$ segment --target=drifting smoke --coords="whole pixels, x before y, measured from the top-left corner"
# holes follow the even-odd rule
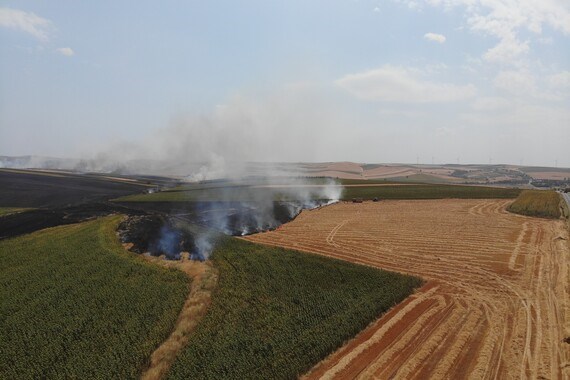
[[[205,113],[179,114],[173,116],[166,126],[157,129],[148,136],[139,136],[128,141],[117,140],[106,145],[95,154],[75,163],[75,169],[84,172],[110,172],[128,174],[174,175],[186,178],[192,182],[222,178],[242,178],[248,176],[282,175],[293,176],[306,174],[295,165],[279,164],[286,162],[313,162],[328,158],[322,154],[338,144],[338,136],[343,135],[343,149],[350,149],[356,142],[353,134],[347,132],[347,126],[355,124],[347,121],[349,117],[341,112],[336,99],[330,99],[322,95],[327,92],[316,85],[287,85],[274,92],[246,96],[235,95]]]
[[[210,232],[204,232],[198,236],[195,242],[196,246],[196,250],[190,254],[190,259],[194,260],[203,261],[208,259],[213,249],[213,245],[217,237]]]
[[[326,153],[339,150],[330,147],[337,147],[341,137],[343,150],[353,151],[358,145],[356,134],[349,132],[351,127],[358,124],[353,118],[354,113],[343,111],[338,99],[331,95],[330,88],[313,83],[300,83],[283,86],[269,93],[236,94],[206,112],[181,113],[174,115],[161,127],[148,134],[133,134],[130,139],[114,138],[97,147],[93,141],[85,142],[79,151],[84,156],[71,160],[62,160],[37,157],[21,159],[16,162],[6,162],[3,166],[72,169],[82,172],[98,172],[122,174],[142,174],[184,177],[191,181],[199,181],[223,178],[242,178],[247,176],[282,175],[293,176],[306,174],[298,165],[281,163],[324,161],[335,157]],[[72,157],[78,151],[62,151],[61,153]],[[0,158],[0,167],[5,161]]]
[[[167,225],[163,225],[161,228],[159,237],[157,241],[155,251],[165,255],[166,258],[170,260],[176,260],[180,259],[180,253],[182,240],[181,235]]]
[[[342,129],[342,118],[324,98],[313,94],[310,86],[302,88],[298,87],[286,87],[274,94],[260,96],[257,100],[236,96],[206,115],[179,116],[173,119],[168,127],[160,129],[143,141],[118,142],[91,158],[72,162],[75,170],[83,172],[102,172],[122,174],[145,174],[175,176],[189,182],[222,179],[246,183],[243,187],[221,186],[215,201],[198,202],[198,209],[190,223],[197,223],[228,235],[244,235],[275,228],[293,219],[304,209],[319,207],[339,199],[341,188],[332,182],[321,183],[318,187],[299,177],[307,176],[299,164],[278,163],[289,161],[314,161],[319,155],[320,146],[334,146],[332,136]],[[180,230],[164,224],[156,233],[158,237],[151,249],[173,259],[178,259],[183,245]],[[193,258],[206,260],[215,245],[216,233],[199,233],[193,236],[194,244],[190,253]],[[57,167],[61,164],[50,162]]]
[[[301,211],[320,207],[337,202],[342,194],[342,187],[331,179],[322,180],[320,184],[309,183],[305,180],[297,178],[288,179],[285,184],[282,177],[277,185],[273,183],[268,177],[262,180],[258,179],[254,185],[242,186],[227,186],[219,188],[216,201],[198,202],[197,219],[194,221],[206,227],[220,232],[227,235],[242,236],[274,229],[296,218]],[[200,259],[207,259],[215,245],[218,234],[209,232],[198,235],[195,242]]]
[[[220,183],[213,192],[215,201],[196,202],[195,218],[189,222],[201,224],[208,231],[194,235],[194,249],[190,254],[193,259],[207,259],[215,246],[218,233],[240,236],[273,229],[295,218],[302,210],[315,208],[335,202],[341,197],[342,187],[331,180],[323,180],[318,184],[302,177],[308,175],[296,164],[276,163],[280,160],[293,157],[297,160],[312,161],[321,144],[327,144],[328,130],[334,130],[338,120],[338,115],[327,117],[317,103],[285,89],[283,93],[266,98],[263,102],[252,102],[242,97],[236,97],[225,105],[219,106],[209,116],[193,117],[179,117],[167,128],[161,130],[139,148],[113,150],[128,153],[129,171],[140,172],[140,165],[133,165],[138,162],[143,162],[146,170],[155,170],[157,165],[163,165],[159,172],[179,175],[189,182],[223,179],[230,182]],[[107,154],[95,161],[102,167],[112,168],[113,154]],[[165,232],[164,237],[166,247],[171,243],[172,235]],[[137,157],[137,152],[144,152],[144,157]]]

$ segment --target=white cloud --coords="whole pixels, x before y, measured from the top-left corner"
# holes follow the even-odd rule
[[[441,44],[445,42],[446,41],[446,37],[444,35],[440,34],[433,33],[429,32],[431,33],[426,33],[424,36],[424,38],[430,41],[432,41],[437,42]]]
[[[338,79],[335,83],[355,96],[365,100],[410,103],[429,103],[458,101],[473,97],[477,91],[474,85],[458,85],[446,83],[431,82],[422,78],[422,72],[416,69],[386,65],[380,68],[361,73],[350,74]]]
[[[539,42],[549,40],[542,36],[544,25],[570,36],[570,1],[565,0],[435,0],[422,0],[423,5],[442,7],[446,10],[460,6],[465,8],[465,17],[471,30],[479,32],[495,37],[499,40],[498,44],[485,53],[484,58],[491,62],[514,63],[530,51],[529,42],[521,40],[520,33],[526,30],[534,34]],[[418,8],[419,0],[392,0],[398,2],[402,2],[413,8]]]
[[[74,52],[71,48],[67,47],[63,47],[61,48],[57,48],[56,51],[65,56],[72,56],[76,54]]]
[[[49,30],[51,29],[52,25],[51,21],[38,16],[33,13],[25,12],[20,10],[9,8],[0,8],[0,26],[11,29],[22,31],[27,33],[39,40],[46,42],[49,38]]]
[[[378,6],[374,8],[373,11],[376,12],[380,12],[380,8]]]
[[[523,55],[528,53],[530,49],[528,41],[524,42],[521,42],[514,38],[509,37],[503,39],[494,47],[488,50],[483,56],[485,60],[489,62],[508,63],[513,63],[517,59]]]

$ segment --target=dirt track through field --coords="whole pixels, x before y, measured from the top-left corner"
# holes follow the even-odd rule
[[[250,241],[306,251],[395,271],[421,276],[428,281],[425,286],[386,314],[309,372],[306,377],[310,379],[323,378],[436,379],[480,378],[493,379],[516,378],[538,378],[559,379],[570,378],[570,344],[563,342],[570,334],[569,233],[563,222],[514,215],[504,211],[510,200],[431,200],[427,201],[388,201],[358,204],[343,203],[312,211],[305,211],[294,221],[275,231],[249,236]]]
[[[190,336],[206,313],[211,301],[211,294],[216,286],[218,278],[218,271],[208,262],[201,262],[188,259],[188,253],[183,253],[181,260],[166,260],[160,257],[141,256],[146,260],[168,268],[175,268],[184,272],[192,279],[190,291],[180,313],[174,329],[168,338],[152,353],[148,366],[141,375],[141,380],[155,380],[164,379],[179,353],[187,344]]]

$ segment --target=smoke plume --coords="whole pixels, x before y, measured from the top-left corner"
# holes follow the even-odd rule
[[[158,129],[150,136],[137,141],[115,142],[91,157],[65,163],[47,159],[44,164],[67,169],[71,166],[79,172],[101,172],[123,174],[144,174],[174,176],[189,183],[211,180],[231,180],[216,189],[214,199],[197,203],[195,216],[189,221],[228,235],[244,235],[272,229],[293,219],[303,210],[322,206],[338,200],[342,188],[329,179],[317,184],[308,181],[301,165],[282,163],[286,161],[314,161],[320,146],[330,144],[327,140],[332,132],[337,131],[342,120],[322,96],[314,96],[311,86],[282,87],[277,93],[259,95],[255,99],[237,95],[205,114],[184,114],[175,116],[167,126]],[[182,237],[180,231],[166,224],[160,230],[153,250],[173,259],[179,258]],[[192,258],[206,259],[215,245],[216,233],[203,232],[195,234]],[[38,166],[42,165],[40,158],[28,160]]]

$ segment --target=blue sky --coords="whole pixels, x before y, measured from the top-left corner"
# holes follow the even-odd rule
[[[393,162],[444,162],[529,164],[570,166],[570,4],[565,0],[412,0],[352,1],[145,2],[0,1],[0,155],[32,154],[83,157],[112,151],[120,157],[180,157],[187,160],[326,161]]]

